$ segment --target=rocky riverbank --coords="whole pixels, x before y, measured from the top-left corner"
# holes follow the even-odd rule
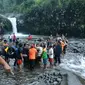
[[[14,74],[14,76],[10,74],[7,76],[5,73],[4,74],[2,69],[0,69],[0,76],[1,77],[0,80],[0,85],[85,85],[85,80],[71,72],[67,70],[63,69],[59,66],[56,67],[52,69],[48,68],[48,69],[43,71],[42,69],[35,69],[35,71],[31,72],[27,69],[23,69],[23,71],[22,72],[14,71],[15,76]]]
[[[71,72],[61,68],[59,66],[54,69],[53,70],[49,69],[45,71],[43,72],[45,73],[42,73],[39,75],[38,76],[35,80],[35,82],[31,83],[30,84],[31,85],[85,85],[84,82],[85,80]],[[29,84],[28,84],[28,85],[29,85]]]
[[[85,47],[84,49],[85,43],[84,45],[85,40],[81,40],[77,39],[78,40],[71,39],[73,40],[69,40],[67,51],[66,55],[63,58],[62,56],[62,61],[61,65],[58,66],[53,68],[53,69],[48,68],[47,70],[43,71],[43,69],[42,68],[38,68],[36,69],[32,72],[29,71],[28,68],[23,68],[23,71],[21,72],[16,71],[18,70],[14,70],[14,74],[16,75],[12,76],[13,75],[6,76],[6,74],[4,74],[2,69],[0,67],[0,85],[85,85],[85,79],[84,79],[80,77],[82,73],[83,75],[84,71],[84,53]],[[10,64],[13,69],[12,61],[14,60],[11,60]],[[64,70],[67,68],[68,68],[68,70]],[[69,70],[71,71],[68,71]],[[75,73],[77,74],[74,74]]]

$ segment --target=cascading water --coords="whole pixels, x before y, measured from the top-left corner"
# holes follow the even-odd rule
[[[30,33],[28,34],[18,33],[17,30],[17,21],[16,23],[17,19],[14,17],[8,17],[8,18],[10,21],[12,25],[13,31],[12,33],[15,33],[16,36],[20,38],[27,38],[28,37]],[[38,35],[31,35],[35,38],[41,38],[42,36]],[[43,36],[43,37],[47,38],[46,37],[46,36]],[[5,36],[6,38],[7,36],[7,35]],[[28,31],[29,31],[29,30],[28,29]],[[9,33],[8,35],[9,36]],[[47,37],[48,37],[48,36],[47,35]]]
[[[13,30],[13,34],[14,32],[16,36],[19,37],[27,37],[28,35],[20,33],[17,32],[17,27],[16,18],[14,17],[8,17],[8,18],[10,21],[12,25]]]
[[[13,33],[17,34],[17,29],[16,18],[15,17],[13,18],[8,18],[10,21],[12,25],[13,31]]]

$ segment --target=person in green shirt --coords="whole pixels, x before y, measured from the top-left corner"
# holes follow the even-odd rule
[[[42,56],[44,67],[45,70],[47,66],[47,60],[48,56],[47,58],[46,46],[44,44],[43,49]]]

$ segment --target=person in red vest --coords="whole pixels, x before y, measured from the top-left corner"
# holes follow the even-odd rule
[[[31,40],[32,39],[32,35],[29,35],[28,38],[28,40]]]
[[[16,36],[14,32],[12,38],[13,42],[17,41],[16,40]]]

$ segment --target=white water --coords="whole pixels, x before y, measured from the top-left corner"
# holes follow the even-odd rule
[[[59,65],[63,68],[69,70],[77,74],[78,75],[79,75],[83,78],[85,79],[85,56],[84,58],[83,54],[81,54],[75,53],[77,54],[73,53],[67,53],[64,57],[64,59],[62,59],[62,63]]]
[[[8,18],[10,21],[12,25],[13,33],[16,33],[14,34],[18,37],[27,37],[29,35],[25,34],[19,33],[17,31],[17,25],[16,18],[14,17],[10,18],[12,17],[8,17]],[[9,34],[8,35],[9,37]],[[7,35],[6,34],[6,36],[7,36]]]
[[[14,17],[8,17],[8,18],[10,21],[12,25],[13,32],[11,33],[15,33],[16,36],[20,38],[26,38],[30,35],[28,34],[18,33],[17,30],[17,25],[16,18]],[[49,36],[45,36],[35,35],[31,35],[35,38],[39,37],[38,38],[44,37],[48,37]],[[4,35],[4,37],[6,38],[10,35],[8,34]],[[28,29],[28,31],[29,31],[29,30]]]
[[[17,34],[17,29],[16,18],[15,17],[11,18],[9,16],[8,20],[9,19],[12,25],[13,31],[13,33]]]

